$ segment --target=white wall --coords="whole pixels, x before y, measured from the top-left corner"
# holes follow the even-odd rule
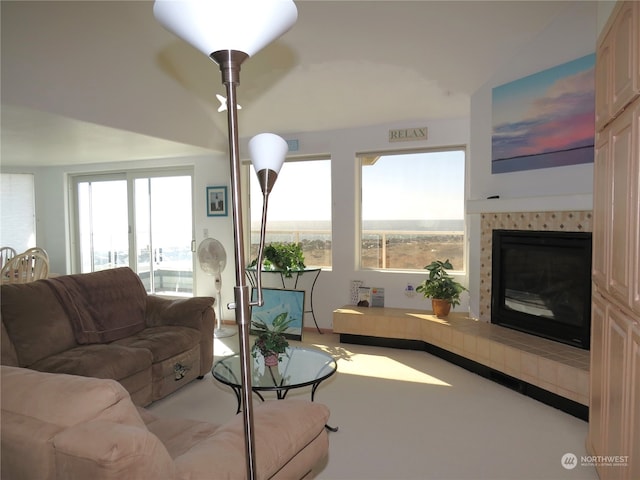
[[[478,273],[480,269],[480,214],[484,212],[504,211],[571,210],[591,210],[592,203],[593,164],[552,168],[491,175],[491,148],[492,88],[595,52],[598,23],[598,6],[596,2],[576,2],[515,56],[507,61],[471,98],[469,179],[470,177],[469,200],[467,204],[470,245],[469,251],[470,289],[470,311],[473,316],[477,316],[480,281]],[[490,195],[500,195],[500,200],[484,200]]]

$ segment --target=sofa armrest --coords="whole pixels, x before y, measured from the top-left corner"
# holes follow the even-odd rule
[[[125,478],[138,479],[175,479],[174,464],[167,451],[158,438],[143,427],[122,424],[105,421],[93,421],[76,425],[61,432],[54,437],[53,442],[55,455],[56,477],[65,479],[118,480]]]
[[[54,478],[51,472],[55,471],[55,458],[51,441],[64,427],[52,423],[44,422],[30,416],[24,415],[3,409],[1,414],[0,445],[1,449],[0,478],[7,479],[37,479]]]
[[[85,377],[73,375],[49,373],[11,366],[0,366],[2,386],[1,393],[2,410],[29,417],[44,423],[50,423],[65,427],[96,419],[135,424],[140,426],[144,424],[124,387],[114,380]]]
[[[184,299],[170,299],[148,294],[146,308],[146,323],[148,327],[172,325],[190,327],[201,332],[200,349],[200,367],[199,376],[203,376],[209,372],[213,363],[213,340],[215,324],[215,315],[213,307],[215,301],[214,297],[192,297]]]
[[[205,321],[210,310],[213,315],[213,305],[216,300],[212,297],[193,297],[182,299],[169,299],[154,295],[148,295],[146,307],[146,323],[148,327],[163,326],[171,325],[176,326],[184,326],[204,331],[210,327],[212,332],[214,322]],[[202,323],[211,323],[211,325],[206,325]]]

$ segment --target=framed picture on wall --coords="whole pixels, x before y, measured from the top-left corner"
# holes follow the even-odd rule
[[[227,186],[210,186],[206,188],[207,206],[207,216],[228,216]]]
[[[492,174],[592,163],[594,158],[595,124],[595,54],[591,54],[497,87],[492,89],[492,151],[491,168]]]

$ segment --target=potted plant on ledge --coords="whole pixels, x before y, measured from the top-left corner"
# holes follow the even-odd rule
[[[467,289],[448,274],[447,270],[453,269],[452,265],[447,258],[444,262],[437,260],[424,267],[429,271],[429,277],[416,287],[416,291],[422,293],[424,297],[432,299],[432,310],[437,317],[445,317],[449,314],[451,307],[460,304],[460,294]]]
[[[288,317],[288,312],[283,312],[276,316],[273,321],[271,327],[261,320],[252,320],[251,324],[257,333],[257,337],[252,348],[252,355],[255,359],[259,353],[263,356],[266,366],[276,366],[280,360],[280,354],[285,353],[286,349],[289,345],[284,333],[294,319]]]
[[[304,262],[305,260],[301,243],[272,242],[264,248],[264,257],[262,269],[265,271],[282,271],[286,277],[292,277],[292,272],[299,271],[303,271],[306,267]],[[255,259],[250,263],[249,267],[256,267],[257,259]]]

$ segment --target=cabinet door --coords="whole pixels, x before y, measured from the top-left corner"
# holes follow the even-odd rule
[[[609,32],[602,43],[598,47],[596,54],[595,75],[595,83],[597,87],[595,93],[595,115],[596,131],[598,131],[608,123],[611,118],[611,90],[610,86],[611,78],[611,43],[610,39],[612,34]]]
[[[605,382],[604,372],[605,360],[605,323],[607,304],[595,288],[592,297],[592,304],[590,365],[590,392],[589,415],[589,450],[592,455],[604,455],[605,420],[604,402]]]
[[[618,2],[608,22],[603,31],[603,36],[598,45],[596,58],[595,77],[597,87],[596,92],[595,113],[596,129],[600,130],[621,112],[627,104],[640,94],[640,2],[632,1]]]
[[[627,110],[610,125],[609,154],[607,158],[611,164],[610,170],[611,180],[610,186],[611,192],[611,214],[610,229],[608,233],[609,242],[606,246],[608,253],[608,291],[624,305],[630,305],[631,290],[630,285],[631,259],[632,231],[637,228],[637,224],[632,224],[633,180],[631,174],[634,170],[633,166],[637,159],[632,159],[633,145],[632,111]]]
[[[592,231],[592,273],[593,281],[602,289],[606,290],[609,286],[607,277],[609,256],[607,253],[609,249],[608,245],[609,239],[609,226],[612,214],[612,206],[610,185],[611,181],[610,162],[608,158],[610,154],[610,128],[596,134],[596,146],[594,160],[593,218]]]
[[[611,69],[611,94],[612,116],[616,116],[638,93],[637,77],[638,63],[638,47],[637,11],[638,7],[635,2],[622,2],[618,13],[613,24],[608,39],[611,44],[610,61],[612,62]]]
[[[634,22],[632,26],[632,45],[635,49],[631,52],[632,58],[632,72],[635,71],[635,79],[634,88],[636,95],[640,95],[640,2],[634,0],[632,8],[634,9],[633,14]]]
[[[629,434],[627,450],[630,454],[627,479],[631,480],[636,479],[640,479],[640,455],[636,454],[640,451],[640,325],[637,318],[631,328],[631,339],[629,373],[629,393],[628,404],[629,414],[628,418]]]
[[[640,315],[640,99],[637,99],[634,103],[630,113],[631,117],[631,138],[632,144],[630,172],[630,186],[631,190],[630,209],[630,252],[629,263],[631,271],[630,304],[631,308],[636,314]]]
[[[603,444],[603,455],[626,455],[626,436],[628,425],[627,404],[628,388],[627,377],[628,373],[627,362],[629,355],[629,341],[630,321],[622,311],[614,308],[608,308],[605,317],[605,357],[604,375],[606,379],[605,388],[605,409],[606,414],[605,431],[605,436]],[[619,466],[611,466],[601,465],[599,471],[601,478],[611,479],[624,478],[625,469]]]

